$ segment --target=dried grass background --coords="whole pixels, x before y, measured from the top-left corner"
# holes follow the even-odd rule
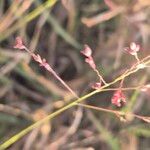
[[[123,48],[129,45],[133,41],[141,45],[140,59],[150,54],[150,1],[148,0],[88,0],[0,0],[0,143],[2,143],[12,136],[31,124],[35,121],[38,121],[57,109],[72,101],[73,97],[54,77],[36,64],[29,55],[21,51],[13,49],[16,36],[21,36],[26,44],[33,52],[38,53],[47,60],[52,67],[63,80],[80,96],[92,91],[90,85],[97,80],[97,76],[93,73],[86,63],[80,53],[84,44],[88,44],[93,50],[95,60],[98,67],[106,81],[110,82],[132,65],[135,61],[133,57],[124,52]],[[70,109],[55,118],[51,121],[47,122],[33,130],[28,134],[13,144],[9,149],[14,150],[42,150],[109,150],[113,149],[130,150],[148,150],[150,147],[149,136],[150,138],[150,128],[149,124],[137,119],[130,118],[125,122],[121,121],[114,115],[103,112],[93,110],[78,106]],[[125,91],[127,98],[127,105],[122,108],[117,108],[111,105],[111,101],[112,91],[103,92],[95,95],[85,102],[96,107],[112,108],[118,110],[124,110],[142,115],[149,116],[150,96],[150,90],[146,92],[142,92],[138,90]],[[126,79],[124,83],[125,88],[150,83],[150,69],[142,70]],[[116,88],[120,85],[117,84],[111,88]]]

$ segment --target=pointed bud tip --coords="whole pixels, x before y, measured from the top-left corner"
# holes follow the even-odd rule
[[[17,38],[16,36],[15,42],[15,46],[14,44],[13,48],[20,49],[25,49],[25,46],[23,45],[22,38],[18,36]]]

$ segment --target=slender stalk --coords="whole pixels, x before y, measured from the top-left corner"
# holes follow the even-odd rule
[[[106,86],[107,83],[106,82],[100,74],[98,70],[96,69],[94,69],[94,70],[99,78],[101,83],[101,80]]]
[[[144,85],[140,85],[142,86],[130,87],[124,88],[122,87],[121,89],[122,91],[135,90],[139,89],[144,88]],[[113,91],[120,90],[120,88],[106,88],[108,89],[103,89],[103,93],[105,91]]]
[[[88,108],[100,111],[112,113],[115,114],[113,113],[117,114],[115,113],[120,113],[120,114],[124,112],[115,111],[117,110],[112,110],[100,107],[98,107],[90,105],[78,103],[76,103],[76,105]]]
[[[96,110],[110,113],[117,115],[117,116],[126,115],[125,112],[113,110],[99,107],[89,105],[85,104],[78,103],[75,105],[81,106],[87,108]],[[127,113],[127,116],[130,117],[135,117],[144,121],[148,123],[150,123],[150,117],[144,116],[139,115],[131,113]]]
[[[52,73],[55,78],[56,76],[56,80],[57,79],[61,82],[64,87],[67,87],[65,88],[69,90],[67,91],[71,91],[69,92],[73,94],[72,95],[76,98],[79,98],[75,92],[62,80],[52,68],[49,64],[45,63],[47,64],[42,66],[50,73]],[[33,58],[34,59],[36,60],[34,61],[37,61],[38,62],[38,61],[34,58],[37,57],[37,55],[36,55],[26,47],[24,45],[24,50],[26,50]],[[43,62],[39,62],[39,64],[41,65],[42,63]]]

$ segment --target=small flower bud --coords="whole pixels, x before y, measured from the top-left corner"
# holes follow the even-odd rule
[[[88,45],[84,45],[84,48],[81,52],[84,56],[89,57],[91,57],[92,54],[92,50],[91,49]]]
[[[129,47],[124,48],[125,51],[132,55],[137,55],[137,53],[140,49],[140,46],[137,44],[133,42],[132,42]]]
[[[114,94],[111,100],[112,104],[117,105],[115,106],[121,107],[121,102],[126,103],[126,98],[124,94],[123,94],[121,90],[117,90]]]
[[[92,84],[92,86],[90,86],[94,89],[98,89],[101,88],[101,83],[99,82],[95,82],[97,83]]]
[[[16,37],[14,48],[19,49],[25,49],[25,45],[24,47],[21,37]]]
[[[41,56],[39,54],[35,55],[37,54],[32,54],[33,59],[37,62],[41,64],[42,62]]]

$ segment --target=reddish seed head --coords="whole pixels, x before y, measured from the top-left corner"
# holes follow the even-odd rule
[[[45,67],[48,71],[49,67],[49,64],[47,63],[45,58],[43,58],[43,60],[39,54],[35,55],[37,54],[32,54],[33,59],[37,62],[40,64],[38,65]]]
[[[91,48],[87,45],[85,43],[84,48],[81,52],[84,56],[89,57],[91,57],[92,53],[92,52]]]
[[[93,86],[90,86],[94,89],[100,89],[101,87],[101,83],[99,82],[97,82],[91,85]]]
[[[123,94],[121,90],[117,90],[114,94],[111,100],[112,104],[116,105],[116,106],[120,107],[122,102],[125,103],[126,103],[126,98],[124,94]]]
[[[47,63],[45,58],[43,58],[41,64],[40,62],[40,66],[42,66],[46,68],[47,66],[48,65],[49,66]]]
[[[137,52],[140,50],[140,46],[137,44],[136,43],[132,42],[128,48],[127,46],[124,50],[130,54],[133,55],[137,55]]]
[[[84,49],[80,52],[87,58],[85,58],[85,62],[89,64],[91,68],[95,70],[96,68],[96,66],[92,56],[92,52],[91,48],[87,45],[84,45]]]
[[[25,45],[24,47],[21,37],[16,37],[14,48],[19,49],[25,49]]]
[[[41,64],[42,63],[42,59],[40,55],[39,54],[35,55],[37,54],[32,54],[33,59],[37,62]]]

